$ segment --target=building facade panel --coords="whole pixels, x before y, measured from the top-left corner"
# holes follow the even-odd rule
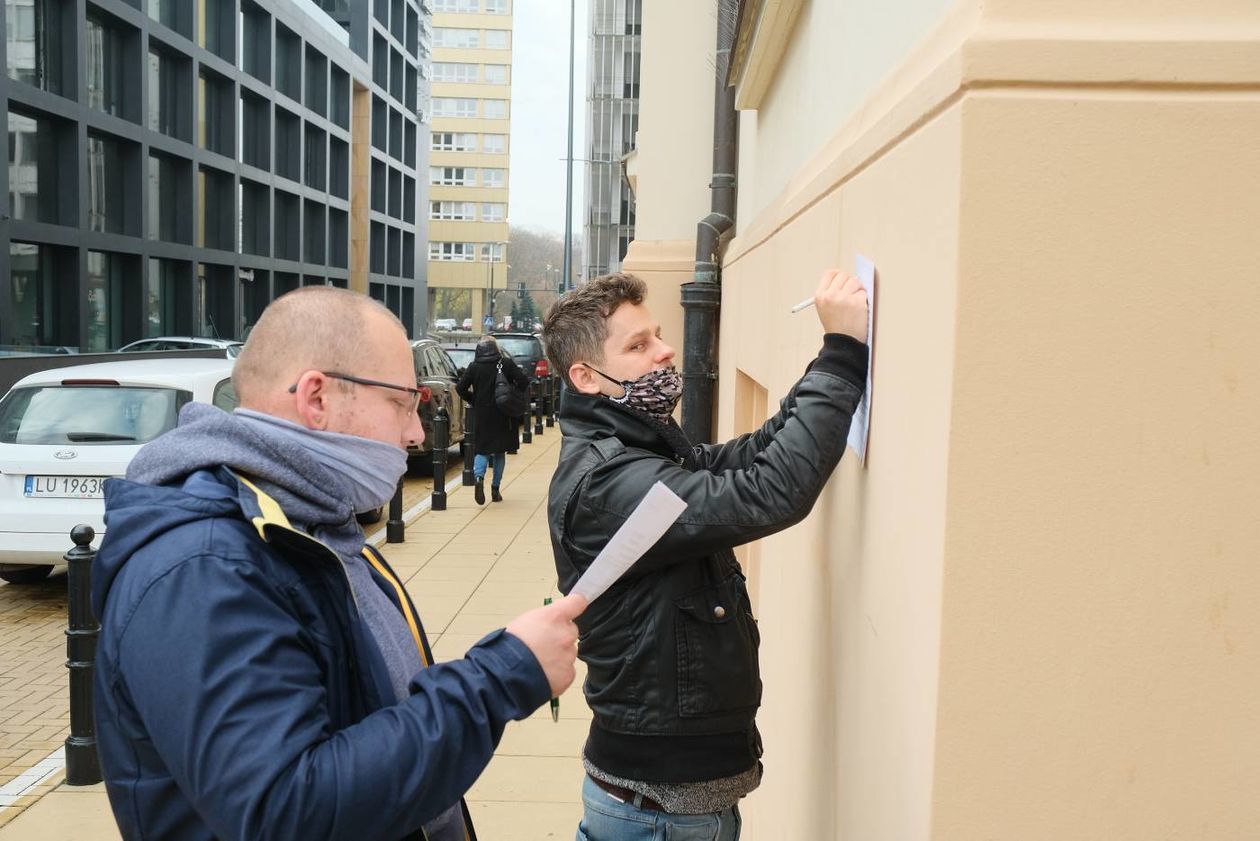
[[[84,6],[63,0],[7,0],[4,74],[0,92],[13,149],[6,175],[3,234],[0,241],[0,345],[106,350],[145,336],[175,333],[239,338],[244,335],[270,300],[294,287],[316,283],[357,288],[385,300],[410,327],[423,303],[423,264],[414,257],[423,232],[418,214],[429,139],[420,108],[427,57],[420,52],[421,21],[429,16],[415,0],[398,0],[383,15],[346,7],[327,12],[306,0],[234,0],[230,2],[154,3],[144,11],[119,0],[93,0]],[[369,247],[368,221],[351,211],[359,188],[385,193],[380,242]],[[380,166],[361,173],[353,158],[352,117],[363,107]],[[366,263],[381,270],[361,272],[352,257],[354,243],[379,250]]]

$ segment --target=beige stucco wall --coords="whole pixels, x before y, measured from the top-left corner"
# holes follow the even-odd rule
[[[1255,839],[1260,817],[1260,519],[1249,511],[1260,494],[1260,235],[1260,7],[1251,0],[968,0],[888,4],[807,2],[760,110],[742,113],[738,234],[725,254],[720,339],[719,438],[744,431],[764,418],[818,348],[820,329],[813,313],[788,314],[829,264],[851,270],[856,251],[875,259],[879,273],[872,435],[865,468],[848,455],[811,516],[797,527],[744,550],[763,634],[765,782],[744,804],[745,838],[865,841]],[[709,136],[641,132],[636,174],[641,193],[679,181],[676,156],[709,157]],[[661,302],[686,276],[684,234],[669,229],[630,248]],[[671,61],[682,35],[651,39],[645,8],[644,67]],[[661,221],[682,216],[655,192]],[[680,203],[692,200],[691,183],[675,187]],[[640,202],[640,232],[656,219]]]
[[[937,762],[936,837],[1045,839],[1254,838],[1260,826],[1260,657],[1259,519],[1250,512],[1260,490],[1260,457],[1255,432],[1260,403],[1260,95],[1227,91],[1062,91],[988,92],[966,100],[964,250],[957,344]]]

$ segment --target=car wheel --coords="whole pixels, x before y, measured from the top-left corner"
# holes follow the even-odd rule
[[[0,571],[0,578],[9,583],[17,585],[34,584],[45,580],[53,570],[53,566],[37,566],[20,569]]]
[[[359,524],[364,525],[371,525],[380,522],[383,516],[383,506],[368,512],[363,512],[356,514],[356,518]]]

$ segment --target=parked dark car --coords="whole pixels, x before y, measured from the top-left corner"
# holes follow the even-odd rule
[[[513,358],[522,371],[528,375],[535,382],[549,377],[551,372],[541,339],[537,334],[517,332],[492,332],[501,349]]]
[[[449,445],[453,447],[464,439],[464,402],[457,394],[455,388],[458,381],[457,367],[437,340],[425,338],[411,343],[417,388],[423,391],[418,411],[426,439],[420,448],[411,448],[409,455],[413,457],[431,455],[433,439],[433,419],[438,407],[445,407],[451,420]]]
[[[462,374],[463,370],[472,362],[475,355],[476,347],[476,343],[444,343],[440,346],[448,355],[456,367],[457,374]]]

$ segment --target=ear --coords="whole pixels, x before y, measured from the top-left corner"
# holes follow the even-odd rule
[[[331,388],[332,384],[331,380],[318,371],[311,370],[304,373],[291,391],[292,406],[294,413],[301,423],[309,429],[326,429],[329,422]]]
[[[601,393],[600,384],[596,374],[587,366],[581,363],[574,363],[568,370],[569,379],[577,392],[585,394],[594,395]]]

